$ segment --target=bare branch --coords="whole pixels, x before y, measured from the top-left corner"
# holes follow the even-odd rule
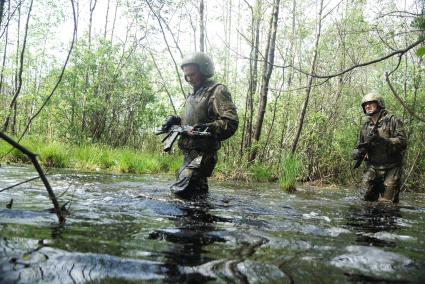
[[[34,177],[26,180],[22,182],[20,182],[11,186],[9,186],[0,190],[0,192],[2,192],[18,186],[26,183],[40,178],[39,176],[35,177]]]
[[[419,45],[425,41],[425,38],[420,38],[415,42],[403,49],[397,50],[386,55],[382,57],[366,62],[357,64],[350,67],[340,72],[334,74],[328,75],[323,75],[307,72],[300,69],[294,66],[290,66],[299,72],[313,77],[316,78],[322,78],[320,79],[336,77],[358,68],[374,64],[380,62],[397,55],[401,56],[403,55],[410,50]],[[277,66],[282,68],[284,66]]]
[[[179,72],[179,69],[175,59],[170,48],[169,44],[164,31],[160,17],[157,14],[153,9],[150,2],[147,0],[145,0],[146,3],[149,7],[151,11],[157,19],[158,22],[165,42],[167,47],[167,49],[171,57],[174,64],[175,69],[177,77],[179,81],[180,86],[183,97],[186,98],[186,97],[182,83]]]
[[[385,77],[389,87],[395,97],[398,101],[408,113],[420,121],[425,123],[425,118],[423,118],[419,116],[411,109],[406,104],[400,97],[392,85],[389,76],[391,75],[387,72],[386,71]]]

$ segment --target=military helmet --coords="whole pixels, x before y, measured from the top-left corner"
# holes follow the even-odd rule
[[[214,74],[214,64],[212,60],[206,53],[202,52],[197,52],[190,54],[185,57],[184,58],[181,64],[182,69],[185,65],[194,64],[198,66],[201,74],[202,74],[208,78],[213,76]]]
[[[379,109],[385,109],[385,105],[384,100],[380,94],[373,92],[367,94],[362,98],[361,105],[363,109],[364,113],[366,113],[365,110],[364,105],[368,102],[376,102],[378,106]]]

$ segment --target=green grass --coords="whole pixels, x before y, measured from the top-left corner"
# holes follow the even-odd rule
[[[43,147],[40,147],[40,150],[38,151],[39,155],[39,159],[42,165],[46,167],[59,168],[65,168],[69,167],[70,163],[70,160],[66,148],[62,145],[56,142],[52,142],[54,143],[49,143]]]
[[[38,154],[38,158],[40,162],[44,167],[59,168],[71,168],[89,171],[97,171],[101,170],[105,171],[121,173],[146,174],[163,173],[174,174],[180,166],[182,160],[181,155],[177,154],[150,153],[142,152],[132,149],[114,149],[110,147],[101,145],[76,145],[57,142],[48,142],[31,138],[20,143],[34,153]],[[4,156],[9,150],[13,150],[9,154],[2,158],[2,162],[17,163],[30,163],[29,158],[24,154],[18,150],[13,148],[3,141],[0,141],[0,155]]]
[[[300,169],[301,169],[299,160],[295,157],[294,156],[289,154],[290,155],[286,155],[282,158],[281,165],[281,170],[280,174],[279,183],[280,188],[288,192],[292,192],[296,190],[296,180],[297,176],[299,173]]]
[[[270,170],[266,167],[259,165],[255,165],[250,168],[250,172],[253,180],[259,182],[268,182],[272,180],[273,178],[273,176]]]

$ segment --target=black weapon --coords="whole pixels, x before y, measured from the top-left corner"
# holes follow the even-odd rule
[[[193,126],[185,125],[187,126],[173,125],[169,128],[165,127],[160,128],[155,131],[155,135],[165,134],[164,139],[163,137],[162,142],[164,142],[164,146],[163,151],[165,152],[169,152],[177,138],[180,134],[190,133],[195,136],[211,136],[211,133],[207,131],[209,129],[206,129],[202,131],[193,130]]]
[[[369,148],[370,144],[370,142],[364,142],[359,144],[358,144],[356,148],[360,151],[360,155],[359,159],[357,159],[355,164],[353,168],[354,169],[358,168],[364,160]],[[376,135],[377,130],[380,118],[381,118],[383,111],[381,110],[375,124],[370,133],[368,133],[369,138],[370,137],[374,135]]]

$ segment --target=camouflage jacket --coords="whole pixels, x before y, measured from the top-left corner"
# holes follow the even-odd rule
[[[402,165],[402,163],[404,152],[407,146],[407,140],[402,121],[384,110],[384,112],[378,123],[377,129],[379,136],[377,140],[370,143],[367,149],[366,165],[376,169],[386,169]],[[365,142],[365,139],[374,127],[374,124],[370,117],[363,125],[359,134],[358,144]]]
[[[208,131],[212,133],[212,137],[198,136],[190,136],[182,135],[179,140],[179,148],[184,149],[194,149],[202,151],[217,151],[221,146],[220,142],[230,137],[236,132],[238,125],[238,118],[236,108],[233,102],[230,94],[225,86],[210,80],[203,84],[195,93],[189,94],[186,100],[183,114],[181,117],[181,125],[187,125],[204,124],[208,127]]]

